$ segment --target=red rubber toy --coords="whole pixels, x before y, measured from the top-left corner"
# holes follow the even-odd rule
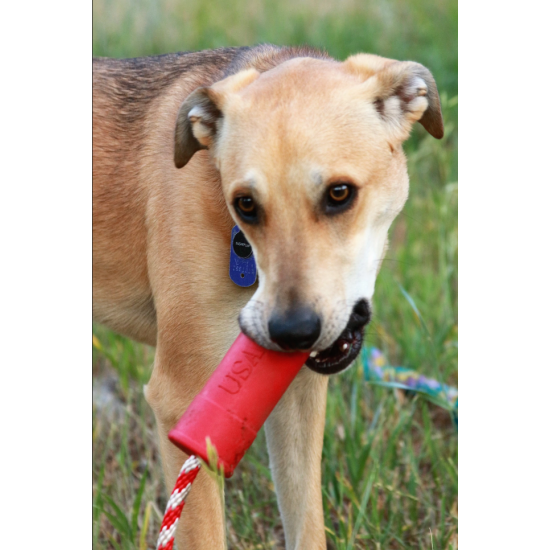
[[[307,359],[309,353],[298,352],[288,353],[274,351],[263,348],[241,333],[237,338],[205,386],[195,398],[168,437],[172,442],[189,455],[195,455],[208,462],[206,437],[208,437],[218,453],[219,460],[218,467],[223,467],[225,477],[231,477],[236,467],[256,437],[257,433]]]

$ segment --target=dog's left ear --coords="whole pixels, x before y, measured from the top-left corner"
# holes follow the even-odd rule
[[[365,81],[362,85],[367,96],[373,103],[380,117],[386,122],[391,133],[397,140],[403,140],[407,138],[414,122],[419,121],[429,133],[437,139],[441,139],[445,135],[438,91],[434,78],[428,69],[422,65],[414,62],[400,62],[369,54],[359,54],[350,57],[344,62],[344,66],[350,71],[363,77]]]
[[[183,103],[180,108],[178,113],[175,134],[175,140],[174,161],[177,168],[181,168],[187,164],[196,151],[208,148],[207,137],[208,130],[211,134],[215,133],[215,128],[217,120],[221,117],[221,113],[215,103],[210,96],[208,88],[201,87],[195,90]],[[197,133],[199,136],[204,135],[202,143],[195,134],[193,126],[193,122],[200,124],[202,132],[199,131],[199,127],[197,125]]]
[[[196,151],[203,149],[210,149],[214,146],[216,137],[223,121],[223,110],[230,95],[236,93],[257,78],[260,74],[254,69],[247,69],[219,81],[210,87],[201,87],[192,92],[182,104],[178,112],[175,133],[175,140],[174,161],[177,168],[181,168],[187,164]]]

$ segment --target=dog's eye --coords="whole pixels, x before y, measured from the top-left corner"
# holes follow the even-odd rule
[[[243,212],[247,214],[248,214],[252,213],[255,209],[255,205],[253,199],[249,197],[240,197],[238,200],[238,208]]]
[[[331,200],[337,203],[340,203],[344,201],[348,198],[350,194],[350,190],[348,186],[344,184],[345,185],[338,185],[334,186],[329,189],[329,195]]]
[[[346,209],[351,203],[355,195],[355,187],[351,185],[343,183],[339,183],[329,187],[326,198],[326,212],[329,214],[334,214]]]
[[[245,221],[249,223],[253,223],[257,221],[257,209],[256,205],[254,201],[251,197],[244,196],[238,197],[235,201],[234,206],[239,216]]]

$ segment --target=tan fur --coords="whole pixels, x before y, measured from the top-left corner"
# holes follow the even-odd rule
[[[275,307],[286,307],[295,300],[314,305],[324,322],[318,349],[331,345],[347,321],[356,297],[370,298],[386,242],[387,228],[406,200],[408,188],[405,158],[400,145],[418,119],[438,138],[442,130],[437,91],[428,70],[414,63],[405,64],[359,54],[340,64],[315,51],[262,46],[254,49],[232,49],[138,60],[98,60],[94,62],[93,129],[94,229],[94,318],[133,339],[156,346],[154,370],[145,394],[156,415],[166,482],[170,488],[185,457],[165,437],[222,358],[239,331],[238,317],[241,311],[241,327],[262,345],[275,347],[266,335],[265,323]],[[321,494],[321,461],[327,379],[304,367],[266,423],[269,453],[288,549],[326,549]],[[222,501],[210,477],[202,472],[190,495],[177,536],[179,549],[223,549]],[[260,284],[246,290],[233,285],[228,275],[231,228],[238,219],[232,205],[237,192],[253,193],[266,211],[266,223],[260,226],[241,225],[253,247],[260,274]],[[347,214],[328,219],[317,206],[328,183],[344,179],[353,182],[359,189],[357,202]]]

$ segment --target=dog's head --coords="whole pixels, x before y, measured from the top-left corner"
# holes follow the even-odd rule
[[[176,127],[175,164],[182,168],[196,151],[207,147],[221,175],[223,190],[230,212],[251,243],[259,271],[259,287],[240,315],[240,329],[262,346],[274,349],[313,351],[307,366],[327,374],[343,370],[355,359],[361,347],[363,328],[369,320],[375,279],[385,252],[388,229],[409,195],[406,161],[401,145],[408,136],[414,122],[419,121],[435,138],[444,135],[438,93],[433,77],[424,66],[410,62],[399,62],[361,53],[343,62],[297,57],[263,73],[250,68],[191,94],[180,108]]]

